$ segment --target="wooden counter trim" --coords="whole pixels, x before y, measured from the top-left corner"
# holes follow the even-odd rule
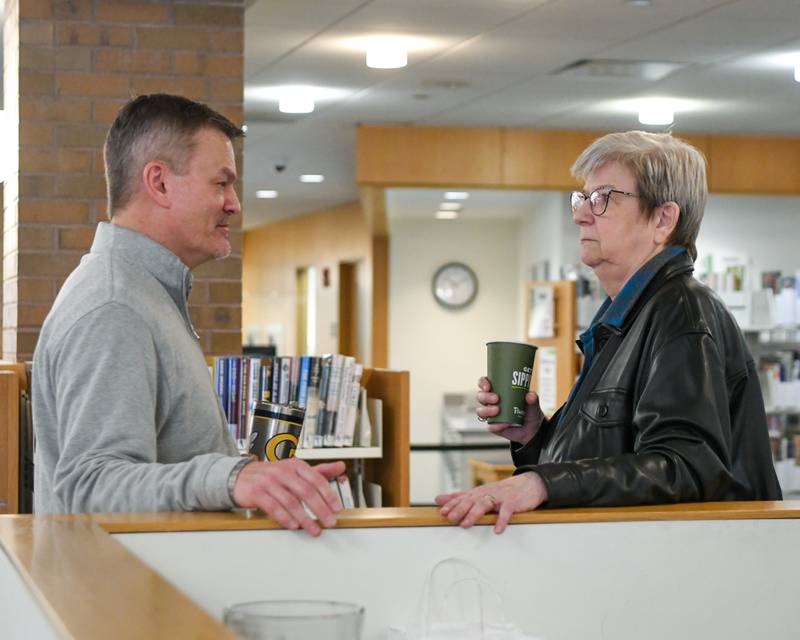
[[[734,502],[702,503],[606,508],[583,508],[543,510],[519,514],[512,517],[511,524],[538,524],[678,520],[775,519],[800,518],[800,501],[778,501],[774,502]],[[90,516],[95,523],[110,533],[201,531],[277,529],[277,525],[264,514],[248,511],[201,513],[106,514]],[[337,528],[452,526],[435,507],[411,507],[406,508],[358,509],[345,510],[338,517]],[[495,524],[495,515],[488,515],[478,522],[483,525]]]
[[[87,516],[60,517],[2,516],[0,520],[0,544],[48,619],[57,635],[81,640],[161,638],[235,638],[224,626],[135,556]]]

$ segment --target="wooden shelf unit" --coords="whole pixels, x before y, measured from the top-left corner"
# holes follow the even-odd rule
[[[576,282],[569,280],[559,281],[528,281],[526,299],[525,340],[540,348],[551,347],[556,350],[556,409],[566,401],[578,375],[579,356],[576,352],[577,311]],[[554,338],[532,338],[528,336],[532,306],[533,287],[549,287],[553,288],[554,308]],[[532,387],[535,391],[538,378],[538,356],[533,369]]]
[[[3,421],[0,427],[0,514],[18,514],[20,506],[20,420],[21,394],[28,389],[28,377],[23,363],[0,362],[0,411]]]

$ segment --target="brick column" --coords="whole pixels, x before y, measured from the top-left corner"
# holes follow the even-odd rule
[[[132,2],[117,0],[6,0],[4,52],[5,107],[20,139],[11,142],[16,152],[11,173],[4,185],[3,358],[14,360],[30,359],[42,323],[62,282],[91,245],[97,221],[107,220],[102,155],[104,137],[117,112],[130,96],[156,92],[177,93],[209,104],[240,125],[243,120],[243,1]],[[195,285],[191,299],[191,314],[206,354],[237,353],[241,348],[241,258],[242,234],[239,223],[232,232],[233,255],[225,260],[207,264],[195,271]],[[241,174],[241,147],[236,156]]]

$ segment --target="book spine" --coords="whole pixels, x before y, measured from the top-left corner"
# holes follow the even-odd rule
[[[254,404],[260,397],[259,390],[261,367],[260,359],[254,357],[250,359],[250,372],[248,393],[247,414],[245,425],[245,432],[244,437],[249,439],[252,425],[252,415]]]
[[[239,438],[245,438],[246,424],[246,419],[249,399],[248,394],[250,372],[249,367],[250,363],[248,357],[242,357],[240,360],[241,365],[239,391],[240,396],[239,417],[237,433]]]
[[[332,357],[329,387],[326,400],[326,407],[323,444],[327,447],[334,446],[334,429],[336,424],[342,380],[344,361],[344,356],[337,354]]]
[[[214,361],[215,363],[215,375],[216,389],[223,412],[226,416],[226,421],[227,419],[225,393],[226,376],[227,374],[225,366],[225,357],[215,357]]]
[[[261,370],[260,399],[265,402],[269,402],[271,395],[272,365],[272,357],[264,357],[261,362]]]
[[[272,372],[271,398],[271,402],[275,403],[279,402],[280,371],[280,357],[273,357]]]
[[[358,413],[358,404],[361,388],[361,378],[363,374],[363,364],[356,364],[354,367],[353,376],[346,402],[347,406],[347,417],[344,429],[344,446],[355,446],[355,426]],[[370,446],[371,443],[358,443],[359,446]]]
[[[232,356],[229,360],[229,369],[228,388],[229,398],[228,402],[229,412],[229,424],[233,438],[238,438],[237,430],[238,426],[238,416],[239,400],[238,396],[239,386],[239,359]]]
[[[341,383],[338,401],[338,410],[336,422],[332,427],[333,445],[339,447],[344,446],[346,433],[346,424],[348,412],[348,405],[347,400],[349,397],[353,374],[355,366],[355,358],[346,355],[343,360]]]
[[[296,356],[290,359],[291,366],[290,369],[289,403],[298,401],[299,383],[299,378],[300,358]]]
[[[325,416],[327,411],[326,407],[330,378],[332,356],[328,355],[322,357],[321,368],[321,377],[319,391],[319,407],[317,417],[316,428],[314,436],[314,447],[323,447],[324,434]]]
[[[306,402],[306,410],[303,429],[303,447],[308,448],[314,448],[314,437],[316,432],[317,418],[320,406],[319,399],[321,371],[321,359],[318,357],[310,357],[309,378]]]
[[[292,357],[285,356],[280,358],[280,377],[278,399],[279,397],[279,404],[285,405],[289,403],[290,399],[291,375],[291,365]]]
[[[300,365],[298,389],[298,396],[297,400],[300,407],[306,408],[307,404],[307,397],[310,369],[310,356],[302,356],[300,359]]]

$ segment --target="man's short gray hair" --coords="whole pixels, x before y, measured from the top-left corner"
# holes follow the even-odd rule
[[[223,115],[205,105],[180,96],[164,94],[153,94],[138,97],[130,101],[121,109],[109,131],[104,146],[104,154],[108,199],[108,217],[112,219],[114,212],[128,205],[137,191],[143,168],[149,161],[160,160],[168,164],[172,170],[179,174],[184,173],[194,150],[194,136],[202,128],[213,128],[223,133],[231,140],[244,136],[243,131]]]
[[[651,133],[640,131],[629,131],[609,134],[597,139],[580,155],[571,168],[572,175],[583,180],[594,170],[608,162],[616,161],[634,173],[642,211],[650,217],[659,205],[669,201],[677,202],[680,212],[678,223],[669,240],[670,244],[684,246],[693,260],[698,257],[695,243],[703,216],[707,195],[706,162],[701,152],[689,144],[667,133]]]

